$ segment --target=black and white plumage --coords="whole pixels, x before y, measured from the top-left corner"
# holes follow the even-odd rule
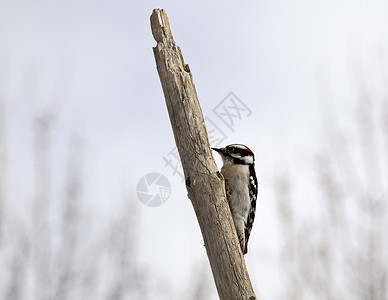
[[[225,179],[228,203],[231,211],[237,234],[243,254],[247,254],[247,245],[255,217],[257,194],[257,180],[254,165],[255,161],[253,152],[247,147],[241,144],[232,144],[222,148],[211,148],[221,155],[223,162],[223,167],[221,168],[221,172]]]

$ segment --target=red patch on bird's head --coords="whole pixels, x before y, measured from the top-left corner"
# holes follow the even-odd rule
[[[246,149],[246,150],[252,153],[253,153],[251,149],[247,148]]]

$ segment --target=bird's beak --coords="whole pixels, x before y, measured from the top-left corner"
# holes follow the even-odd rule
[[[212,148],[213,150],[219,152],[219,153],[223,153],[225,149],[226,148]]]

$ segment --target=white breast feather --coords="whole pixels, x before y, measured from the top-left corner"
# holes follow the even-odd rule
[[[249,166],[237,164],[238,165],[228,165],[225,169],[225,165],[222,167],[221,172],[226,180],[228,181],[229,192],[230,192],[229,202],[232,213],[233,216],[241,218],[245,223],[248,216],[250,206],[249,185]]]

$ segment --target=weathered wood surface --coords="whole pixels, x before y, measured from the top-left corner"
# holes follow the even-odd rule
[[[153,49],[157,67],[177,147],[182,163],[188,194],[194,208],[202,233],[207,253],[219,296],[221,300],[232,299],[247,299],[251,300],[256,299],[246,267],[245,263],[235,231],[233,222],[225,194],[224,181],[216,166],[211,150],[201,109],[189,67],[184,62],[180,48],[176,44],[172,35],[168,17],[163,9],[155,9],[150,17],[152,33],[158,44]]]

